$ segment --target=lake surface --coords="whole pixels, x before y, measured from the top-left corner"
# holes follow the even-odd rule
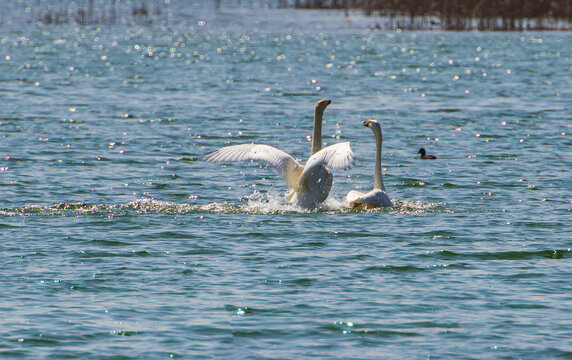
[[[341,13],[285,10],[234,9],[216,12],[208,7],[181,8],[169,26],[40,26],[5,23],[0,31],[0,358],[85,358],[134,359],[145,358],[241,358],[245,359],[372,358],[537,359],[572,358],[572,151],[572,34],[568,32],[501,33],[411,32],[368,30],[376,21],[355,14],[346,20]],[[251,142],[273,145],[304,161],[310,152],[314,103],[321,98],[333,100],[325,113],[324,144],[350,140],[358,162],[349,171],[335,171],[333,191],[323,207],[308,212],[286,202],[283,179],[262,163],[208,164],[201,155],[222,146]],[[373,187],[375,139],[360,122],[375,118],[382,124],[384,181],[395,207],[373,211],[347,211],[339,204],[349,190]],[[416,153],[421,146],[439,159],[422,162]]]

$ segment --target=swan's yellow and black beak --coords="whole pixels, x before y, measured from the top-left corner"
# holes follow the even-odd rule
[[[320,99],[322,100],[318,100],[316,104],[316,108],[320,108],[324,109],[331,104],[331,100]]]
[[[371,121],[369,120],[367,121],[362,121],[362,125],[368,127],[369,127],[369,126],[371,123]]]

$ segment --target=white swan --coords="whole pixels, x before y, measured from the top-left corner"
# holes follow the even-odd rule
[[[301,165],[291,156],[283,151],[268,145],[258,144],[245,144],[223,147],[204,155],[204,159],[208,162],[233,162],[257,160],[265,162],[279,172],[291,191],[287,197],[289,201],[293,202],[304,208],[312,208],[316,206],[327,198],[331,189],[333,181],[333,175],[327,167],[345,169],[350,168],[353,162],[353,154],[349,142],[334,144],[321,150],[323,113],[331,101],[327,100],[320,100],[315,105],[314,126],[312,142],[312,153],[305,166]]]
[[[366,126],[370,128],[374,134],[376,139],[376,154],[374,178],[374,189],[367,193],[363,193],[355,190],[350,191],[345,197],[345,201],[351,208],[358,209],[370,209],[380,207],[391,207],[393,205],[387,193],[382,179],[381,158],[381,153],[383,137],[381,127],[378,121],[374,120],[369,120],[362,123]]]

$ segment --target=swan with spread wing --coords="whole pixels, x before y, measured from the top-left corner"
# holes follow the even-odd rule
[[[305,165],[299,164],[292,156],[281,150],[268,145],[250,143],[224,147],[205,154],[204,159],[208,162],[226,162],[261,161],[266,163],[280,173],[286,184],[291,190],[287,197],[289,201],[293,202],[304,208],[315,208],[328,197],[333,183],[333,175],[328,168],[348,170],[353,163],[353,154],[349,142],[338,143],[322,149],[322,130],[323,114],[331,100],[321,100],[316,103],[315,110],[311,154]]]

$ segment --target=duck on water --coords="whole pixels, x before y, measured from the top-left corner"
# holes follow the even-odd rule
[[[418,152],[418,154],[421,154],[421,159],[437,159],[437,157],[433,155],[430,155],[426,154],[426,150],[424,148],[420,148]]]

